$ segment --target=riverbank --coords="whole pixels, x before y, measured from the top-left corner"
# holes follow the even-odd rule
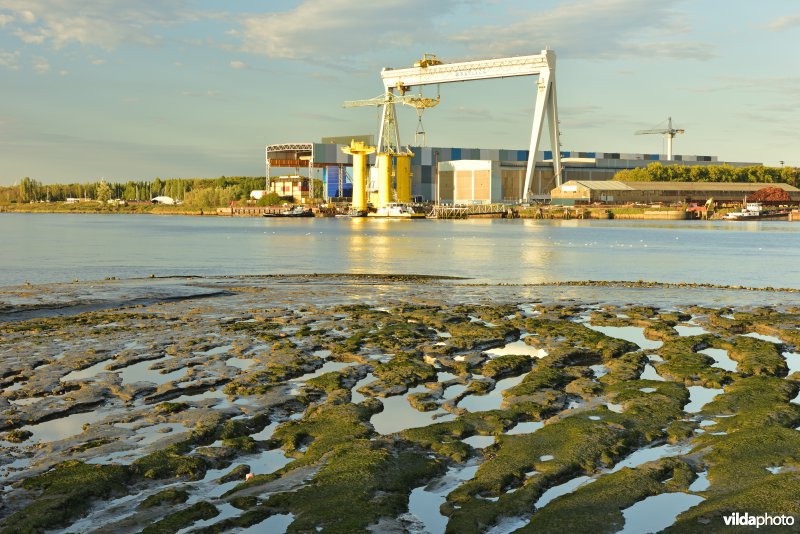
[[[617,532],[623,527],[635,531],[704,532],[721,529],[732,506],[741,513],[800,516],[798,465],[800,410],[800,313],[795,293],[609,284],[512,287],[426,277],[322,275],[121,280],[2,288],[0,303],[8,315],[59,302],[61,314],[0,323],[0,526],[4,531],[35,530],[175,531],[186,527],[221,532],[254,525],[267,531],[305,531],[426,530],[481,531],[508,524],[538,532],[574,531]],[[662,499],[673,502],[671,515],[656,517],[641,511]],[[105,297],[115,308],[86,310],[79,306]]]
[[[153,204],[129,204],[125,205],[103,204],[86,202],[72,204],[60,203],[8,204],[0,206],[0,213],[24,213],[127,214],[184,215],[209,215],[231,217],[260,217],[267,213],[282,212],[284,207],[237,206],[233,208],[229,207],[199,208]],[[607,206],[599,207],[571,207],[553,206],[527,207],[519,206],[512,209],[512,218],[567,220],[575,219],[660,220],[676,220],[693,219],[692,214],[682,209],[658,207]],[[322,210],[316,216],[332,216],[336,212]],[[725,211],[721,211],[713,216],[718,219],[722,217]]]

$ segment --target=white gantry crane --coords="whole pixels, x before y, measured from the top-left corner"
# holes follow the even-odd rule
[[[685,133],[685,129],[673,129],[671,117],[668,117],[667,129],[660,129],[640,130],[635,132],[636,135],[649,134],[660,134],[665,136],[667,143],[667,160],[673,160],[673,140],[676,135]]]
[[[538,92],[534,112],[532,131],[523,192],[523,201],[529,200],[533,172],[535,168],[545,114],[548,120],[556,186],[561,185],[561,168],[555,74],[556,54],[551,50],[543,50],[540,54],[534,55],[444,64],[432,55],[427,54],[411,68],[383,68],[381,75],[385,90],[382,119],[377,148],[378,153],[401,153],[395,108],[395,90],[403,97],[412,87],[478,80],[522,76],[538,76]]]

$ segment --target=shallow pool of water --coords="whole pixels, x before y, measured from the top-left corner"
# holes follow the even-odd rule
[[[652,364],[648,363],[645,366],[640,378],[644,380],[665,381],[665,379],[658,374],[656,370]]]
[[[770,342],[775,344],[779,344],[783,343],[782,340],[776,337],[772,336],[765,335],[757,333],[749,333],[744,336]]]
[[[713,366],[718,367],[731,372],[736,372],[738,363],[730,358],[727,350],[715,348],[707,348],[697,352],[707,355],[714,359],[715,362]]]
[[[523,340],[519,340],[506,344],[505,346],[484,351],[488,355],[491,357],[495,357],[505,355],[526,355],[535,358],[541,358],[547,356],[547,352],[543,349],[539,349],[527,344]]]
[[[685,493],[666,493],[649,497],[621,511],[625,519],[624,529],[617,534],[640,534],[644,532],[657,532],[673,524],[677,516],[703,501],[702,497]]]
[[[705,328],[698,326],[677,325],[673,327],[677,332],[679,336],[683,337],[701,335],[709,333]]]
[[[98,373],[103,372],[105,367],[111,359],[107,359],[81,370],[73,371],[60,378],[61,382],[91,378],[95,377]]]
[[[629,341],[636,344],[642,349],[648,350],[657,349],[663,345],[663,341],[656,341],[647,339],[644,335],[644,328],[640,327],[630,326],[619,327],[613,326],[598,326],[588,323],[584,323],[587,327],[600,332],[608,336]]]
[[[707,490],[710,486],[710,482],[708,479],[708,472],[703,472],[697,473],[697,478],[688,488],[689,491],[697,492],[701,492]]]
[[[724,393],[724,390],[718,389],[707,388],[700,386],[688,386],[689,396],[689,403],[684,407],[684,411],[688,413],[694,413],[698,412],[717,395]]]
[[[237,530],[237,534],[285,534],[289,526],[294,520],[294,515],[290,513],[288,514],[277,514],[272,516],[260,523],[241,529]]]
[[[425,426],[434,423],[434,417],[448,413],[441,409],[427,412],[420,412],[411,406],[408,400],[408,395],[416,393],[429,392],[430,390],[422,385],[411,389],[404,395],[394,396],[380,399],[384,407],[383,411],[372,416],[370,420],[377,432],[381,434],[389,434],[410,428]]]
[[[534,421],[532,422],[525,422],[519,423],[505,432],[507,435],[511,435],[528,434],[536,431],[543,427],[544,423],[540,421]]]
[[[255,359],[249,358],[230,357],[225,361],[226,365],[232,366],[244,371],[248,370],[257,363]]]
[[[460,439],[461,441],[467,444],[476,449],[481,449],[493,444],[495,441],[495,436],[474,435],[467,438]]]
[[[584,485],[594,482],[594,479],[587,476],[581,476],[572,479],[564,483],[546,490],[539,498],[534,505],[535,509],[540,509],[556,498],[574,491]]]
[[[99,414],[94,411],[89,412],[77,413],[64,417],[33,425],[23,426],[21,429],[31,431],[33,435],[28,442],[49,442],[61,440],[77,435],[83,432],[83,425],[97,422],[100,418]]]
[[[467,409],[471,412],[475,412],[501,409],[503,399],[502,392],[520,383],[524,379],[524,374],[516,377],[512,377],[500,380],[495,384],[495,388],[485,395],[479,395],[471,394],[464,397],[458,404],[459,407]]]
[[[610,472],[616,472],[624,468],[635,468],[645,463],[668,457],[684,455],[691,451],[692,446],[688,444],[682,445],[677,445],[665,444],[659,446],[636,450],[620,461],[612,468]]]
[[[800,353],[792,352],[784,352],[783,355],[786,361],[788,369],[788,375],[791,375],[792,373],[800,371]]]
[[[165,356],[155,360],[148,360],[127,366],[118,370],[123,385],[130,384],[136,382],[149,382],[158,385],[162,385],[172,381],[178,380],[188,373],[188,368],[178,369],[174,371],[162,374],[160,369],[152,369],[151,367],[169,359],[169,356]]]
[[[450,467],[446,474],[424,486],[413,489],[409,497],[409,513],[417,518],[424,524],[426,532],[430,534],[439,534],[444,533],[448,521],[447,517],[441,514],[440,507],[446,500],[448,494],[462,483],[473,478],[479,466],[474,464]]]

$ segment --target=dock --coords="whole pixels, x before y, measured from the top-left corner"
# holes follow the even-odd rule
[[[496,203],[494,204],[449,205],[435,205],[427,217],[433,219],[457,219],[480,218],[513,218],[515,212],[511,207],[505,204]]]

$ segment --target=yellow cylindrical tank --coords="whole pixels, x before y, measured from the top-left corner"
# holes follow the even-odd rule
[[[397,201],[401,203],[411,203],[411,173],[410,169],[411,165],[411,159],[414,154],[409,152],[405,154],[398,154],[396,157],[396,185]]]
[[[366,184],[367,180],[367,155],[375,152],[376,148],[359,141],[352,140],[350,146],[341,148],[344,153],[352,155],[353,159],[353,186],[352,209],[359,212],[367,210]]]
[[[377,153],[377,159],[378,175],[377,179],[378,191],[378,201],[377,208],[381,208],[387,206],[392,200],[392,154],[386,153]]]

